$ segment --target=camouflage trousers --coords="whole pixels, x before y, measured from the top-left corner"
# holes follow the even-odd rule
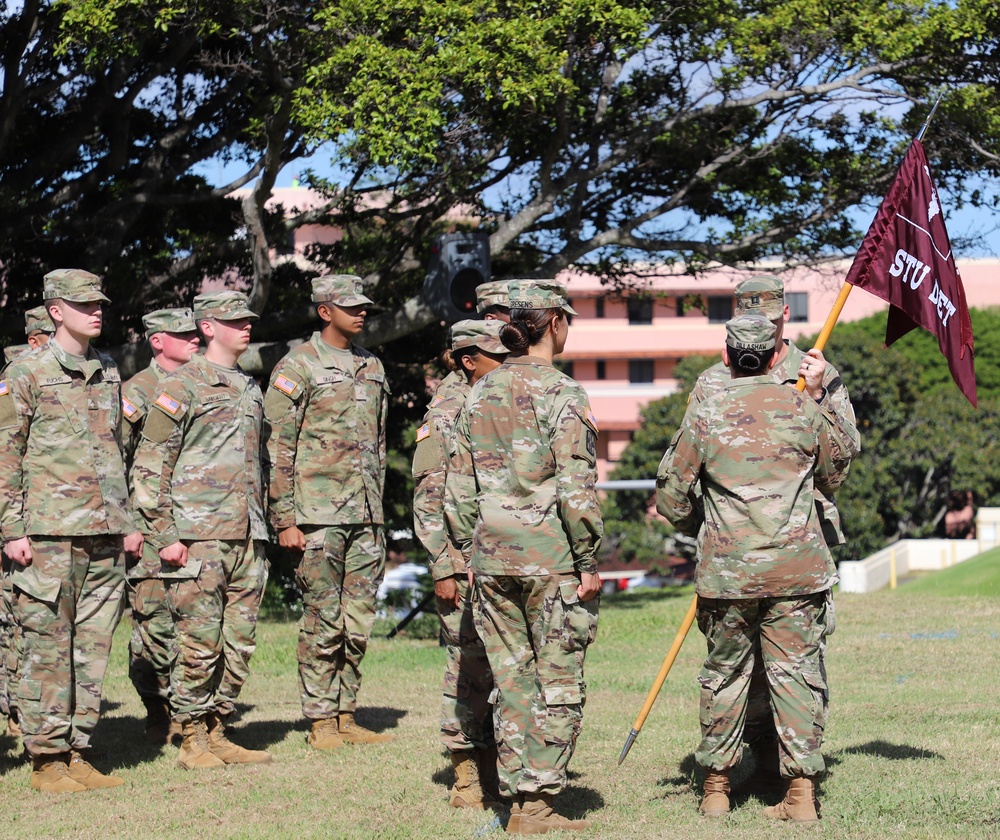
[[[17,691],[17,703],[25,747],[32,756],[87,749],[99,718],[103,685],[114,632],[122,612],[124,584],[124,557],[122,536],[97,536],[93,537],[30,537],[32,563],[13,569],[14,613],[21,629],[23,647]]]
[[[303,714],[307,719],[320,720],[355,711],[362,678],[360,666],[365,654],[374,622],[376,593],[385,571],[385,553],[382,527],[378,525],[320,526],[306,529],[306,548],[297,570],[296,577],[303,594],[303,614],[300,624],[298,642],[298,670]]]
[[[437,600],[438,613],[447,653],[446,667],[442,689],[441,742],[450,753],[466,752],[488,749],[494,745],[491,721],[492,710],[489,700],[493,687],[492,673],[483,643],[475,627],[473,605],[466,576],[456,576],[462,606],[456,608],[454,603]]]
[[[132,629],[129,654],[129,677],[139,696],[144,699],[169,699],[170,674],[176,649],[175,642],[175,626],[168,602],[164,581],[155,577],[128,581],[128,596],[131,609]]]
[[[170,674],[170,704],[172,717],[183,724],[214,712],[226,718],[235,711],[235,702],[249,673],[249,662],[256,646],[255,637],[259,608],[267,576],[267,567],[261,542],[248,539],[243,541],[209,540],[191,542],[188,548],[188,567],[197,570],[197,577],[164,577],[168,602],[175,626],[174,658]]]
[[[576,592],[579,581],[577,575],[519,576],[475,575],[475,624],[485,647],[496,685],[490,700],[495,703],[494,720],[501,790],[511,797],[521,793],[557,794],[566,787],[567,768],[580,732],[585,701],[584,661],[587,648],[595,638],[598,621],[598,599],[581,603]]]
[[[12,561],[3,555],[0,573],[0,714],[16,718],[16,685],[22,642],[20,636],[20,629],[14,617],[14,596],[11,572]]]
[[[708,645],[708,654],[699,677],[701,688],[700,712],[702,739],[694,756],[700,766],[721,771],[732,767],[739,761],[747,716],[748,696],[755,665],[755,646],[758,641],[779,745],[781,775],[786,778],[819,775],[826,769],[821,751],[828,708],[828,691],[824,659],[826,638],[833,630],[830,594],[825,592],[803,596],[738,600],[699,598],[697,619]]]

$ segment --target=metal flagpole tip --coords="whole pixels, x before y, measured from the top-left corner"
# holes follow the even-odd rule
[[[637,729],[632,729],[628,736],[618,759],[618,765],[620,766],[629,752],[639,733]]]

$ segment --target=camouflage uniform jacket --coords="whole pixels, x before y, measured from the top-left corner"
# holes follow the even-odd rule
[[[273,370],[265,402],[267,456],[269,464],[269,514],[272,527],[279,531],[294,525],[347,525],[383,522],[382,496],[386,469],[386,423],[389,391],[382,363],[369,351],[351,344],[352,363],[349,370],[316,331],[310,340],[288,353]]]
[[[182,540],[267,540],[264,512],[261,435],[263,399],[258,385],[242,371],[215,366],[199,354],[164,380],[160,394],[151,402],[133,464],[134,504],[143,517],[148,541],[158,550]]]
[[[823,401],[824,405],[847,426],[854,427],[856,423],[855,413],[845,385],[837,369],[828,363],[824,373],[823,386],[828,391]],[[706,398],[722,389],[731,378],[729,369],[723,362],[719,362],[702,373],[698,378],[689,398],[688,413],[701,404]],[[841,525],[839,511],[831,493],[820,492],[817,496],[816,503],[827,545],[840,545],[845,540]],[[805,353],[790,341],[786,341],[787,351],[785,358],[771,370],[770,376],[773,381],[793,386],[798,382],[798,372]],[[839,465],[846,475],[850,461]]]
[[[85,359],[67,353],[54,339],[10,364],[0,385],[0,526],[5,540],[44,535],[67,537],[130,533],[133,529],[121,445],[121,385],[119,372],[113,360],[91,348]]]
[[[124,420],[123,429],[123,445],[127,471],[129,475],[129,488],[132,493],[131,476],[132,462],[141,437],[142,428],[151,404],[161,392],[161,384],[170,375],[154,359],[147,368],[137,373],[122,386],[122,407]]]
[[[448,449],[455,422],[470,390],[463,377],[463,383],[444,381],[433,399],[417,432],[417,441],[413,461],[414,492],[413,505],[415,535],[431,556],[430,569],[434,581],[465,573],[465,561],[460,551],[451,541],[446,531],[444,519],[444,489],[448,458]]]
[[[595,486],[597,429],[584,388],[543,360],[528,356],[509,359],[475,384],[457,421],[452,440],[445,495],[445,516],[456,543],[477,572],[488,575],[519,576],[597,572],[597,554],[604,532]]]
[[[830,588],[837,580],[835,567],[824,539],[814,500],[815,491],[832,491],[844,481],[845,471],[840,467],[860,450],[859,436],[853,424],[847,426],[807,395],[765,376],[734,378],[685,417],[657,471],[657,510],[684,534],[698,534],[699,561],[696,576],[696,591],[703,597],[727,599],[777,597],[815,593]]]

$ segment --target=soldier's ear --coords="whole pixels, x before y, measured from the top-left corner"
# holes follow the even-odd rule
[[[722,360],[726,367],[730,367],[729,355],[728,350],[728,345],[724,345],[721,354]]]
[[[319,303],[316,308],[317,313],[321,320],[326,324],[332,323],[333,313],[330,307],[327,303]]]

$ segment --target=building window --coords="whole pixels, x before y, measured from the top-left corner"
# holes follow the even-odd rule
[[[785,302],[789,307],[790,313],[789,320],[793,322],[806,322],[809,320],[808,305],[808,293],[804,292],[789,292],[784,294]]]
[[[603,297],[598,297],[595,301],[595,318],[605,318],[605,301]]]
[[[596,360],[596,380],[604,380],[606,377],[606,368],[604,360]]]
[[[723,323],[733,318],[734,304],[733,296],[726,296],[708,296],[708,315],[709,323]]]
[[[653,320],[653,300],[648,297],[633,296],[627,299],[628,320],[630,325],[645,325],[652,324]]]
[[[629,380],[631,384],[651,384],[654,380],[654,364],[653,360],[647,359],[629,361]]]

